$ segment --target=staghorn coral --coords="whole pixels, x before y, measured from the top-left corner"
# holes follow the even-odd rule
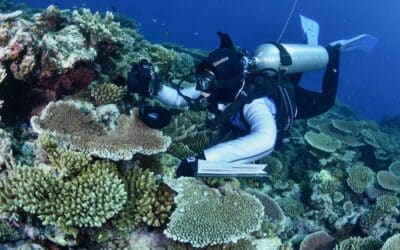
[[[95,60],[97,53],[95,49],[91,47],[87,47],[85,39],[83,35],[80,31],[79,27],[74,25],[70,25],[57,32],[53,33],[49,32],[44,35],[42,40],[44,49],[46,56],[45,60],[46,60],[56,68],[59,73],[64,73],[69,70],[73,68],[78,62],[90,62]]]
[[[313,147],[324,152],[331,153],[335,152],[335,151],[341,147],[341,142],[330,137],[324,134],[319,134],[310,131],[306,133],[304,137],[307,143]]]
[[[178,142],[184,140],[187,136],[191,134],[195,131],[196,125],[190,123],[189,119],[180,113],[179,115],[175,116],[172,121],[167,127],[163,128],[163,133],[171,137],[174,142]]]
[[[40,117],[36,116],[31,119],[31,123],[34,131],[40,134],[46,132],[50,133],[59,141],[66,146],[70,146],[73,149],[92,155],[113,160],[128,160],[132,158],[134,154],[139,153],[149,155],[165,151],[168,147],[171,141],[169,137],[163,136],[161,132],[148,127],[137,118],[137,109],[132,110],[131,116],[121,115],[118,120],[118,126],[113,130],[107,132],[105,126],[95,120],[93,110],[80,110],[78,103],[60,101],[55,103],[50,103],[42,112]]]
[[[193,247],[198,247],[235,242],[245,237],[250,233],[259,229],[264,215],[264,209],[259,200],[248,194],[239,191],[228,189],[221,191],[207,187],[200,181],[193,178],[188,178],[182,177],[178,179],[165,179],[165,181],[172,189],[179,194],[174,198],[177,207],[172,215],[165,231],[164,232],[167,237],[183,243],[190,243]]]
[[[376,205],[385,212],[390,212],[394,209],[398,207],[400,204],[400,200],[397,196],[393,195],[382,195],[377,198]]]
[[[119,86],[111,83],[104,83],[102,84],[93,84],[89,86],[89,93],[93,100],[96,105],[100,105],[113,104],[119,103],[126,94],[126,87]]]
[[[347,183],[351,189],[352,190],[356,193],[362,194],[360,193],[362,193],[369,187],[373,184],[375,178],[375,174],[370,168],[360,165],[356,165],[348,169],[348,174]]]
[[[399,248],[400,242],[400,234],[396,234],[387,239],[386,241],[382,247],[381,250],[395,250]]]
[[[363,249],[368,250],[372,250],[379,249],[382,245],[382,243],[378,240],[370,236],[365,238],[357,237],[351,237],[342,241],[338,244],[336,245],[334,250],[359,250]]]
[[[393,191],[398,192],[400,192],[400,178],[390,172],[386,171],[379,171],[377,174],[377,182],[382,188]]]
[[[324,231],[317,231],[306,236],[301,243],[300,246],[299,250],[330,250],[333,248],[335,239],[327,233]]]

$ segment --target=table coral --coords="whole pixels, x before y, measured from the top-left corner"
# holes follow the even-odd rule
[[[320,134],[313,132],[310,131],[306,133],[304,137],[307,142],[308,143],[314,148],[315,148],[324,152],[331,153],[335,152],[335,151],[341,147],[341,142],[330,137],[324,134]]]
[[[36,116],[31,119],[31,124],[35,131],[40,134],[46,132],[53,135],[66,146],[70,146],[72,149],[84,152],[88,154],[113,160],[129,160],[137,153],[148,155],[166,151],[171,141],[169,137],[163,136],[162,132],[149,128],[137,118],[137,109],[133,110],[130,116],[125,115],[121,115],[118,120],[118,124],[115,130],[107,131],[104,125],[96,121],[93,110],[85,111],[81,111],[78,104],[70,102],[59,102],[55,103],[50,103],[42,113],[40,117]]]
[[[184,243],[189,243],[195,247],[202,247],[219,244],[234,242],[246,237],[250,233],[259,229],[264,215],[264,208],[259,200],[248,194],[239,191],[226,189],[222,190],[213,189],[206,186],[201,182],[193,178],[181,178],[177,179],[170,179],[166,180],[167,184],[179,194],[174,198],[177,206],[171,217],[166,229],[164,232],[167,237]]]

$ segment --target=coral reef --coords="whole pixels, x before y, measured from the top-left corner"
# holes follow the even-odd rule
[[[363,193],[366,189],[372,185],[374,181],[375,174],[370,168],[363,166],[357,165],[348,169],[348,174],[347,183],[352,190],[356,193]]]
[[[0,191],[1,195],[0,204],[0,210],[3,215],[9,218],[18,218],[22,210],[28,213],[35,214],[42,220],[45,225],[54,225],[64,227],[99,227],[108,219],[121,210],[126,201],[127,196],[123,182],[119,179],[115,165],[109,163],[97,161],[81,171],[78,175],[66,180],[58,179],[46,166],[38,167],[20,167],[8,171],[8,175],[2,177],[0,185]]]
[[[341,142],[337,140],[335,140],[323,134],[319,134],[312,132],[307,132],[304,137],[307,142],[313,147],[317,149],[325,152],[332,153],[334,152],[341,147]]]
[[[113,160],[131,159],[135,153],[145,154],[149,155],[165,151],[169,145],[171,141],[169,137],[163,136],[161,132],[148,127],[138,120],[137,115],[137,110],[131,111],[131,116],[121,115],[118,120],[118,124],[115,130],[107,132],[105,126],[100,123],[95,121],[94,112],[90,110],[81,110],[78,104],[70,102],[58,102],[56,103],[51,103],[43,110],[41,115],[33,117],[31,121],[32,126],[37,133],[41,134],[45,132],[52,134],[65,145],[88,154]]]
[[[382,243],[378,240],[377,240],[372,237],[367,237],[363,238],[359,237],[351,237],[347,239],[342,241],[337,245],[336,244],[335,250],[349,250],[368,249],[379,249],[382,245]]]
[[[193,178],[181,178],[175,180],[171,179],[166,180],[166,183],[179,194],[174,198],[177,207],[172,215],[165,231],[166,237],[185,243],[189,243],[195,247],[204,247],[210,245],[220,244],[234,242],[245,237],[250,233],[260,228],[265,209],[259,200],[248,194],[239,191],[227,189],[223,192],[213,189],[207,187],[199,181]]]
[[[98,105],[115,104],[121,101],[122,99],[126,94],[126,87],[117,86],[117,85],[110,83],[106,83],[102,84],[93,84],[89,86],[89,92],[91,97],[92,97],[95,104]]]
[[[400,239],[400,234],[396,234],[392,236],[384,243],[384,244],[381,249],[382,250],[394,250],[398,248],[399,247]]]
[[[397,192],[400,192],[400,178],[388,171],[379,171],[377,174],[377,182],[382,188]]]
[[[299,250],[329,250],[333,248],[334,244],[334,238],[332,237],[327,233],[323,231],[319,231],[311,234],[305,237],[303,241],[301,242]]]

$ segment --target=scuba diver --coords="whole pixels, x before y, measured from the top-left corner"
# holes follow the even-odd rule
[[[154,96],[165,104],[173,106],[188,106],[194,109],[211,109],[216,110],[220,113],[213,121],[215,126],[228,124],[243,131],[244,136],[218,144],[204,150],[201,154],[182,160],[176,172],[177,176],[201,176],[200,169],[200,162],[212,163],[205,172],[212,175],[229,175],[230,172],[223,171],[222,166],[239,164],[237,174],[252,175],[251,168],[244,168],[245,163],[249,163],[263,158],[272,152],[276,144],[287,143],[295,119],[306,119],[317,116],[327,111],[334,105],[338,87],[340,53],[346,49],[350,50],[365,46],[369,47],[373,46],[372,35],[362,35],[351,39],[334,42],[325,47],[318,45],[316,29],[305,29],[303,22],[303,29],[307,38],[308,44],[293,44],[265,43],[257,48],[251,59],[244,50],[235,48],[231,39],[228,34],[218,32],[220,39],[220,47],[208,54],[210,55],[196,66],[194,76],[196,84],[192,87],[181,89],[180,85],[172,87],[160,84],[155,74],[153,65],[145,60],[133,66],[128,78],[128,91],[138,93],[145,96]],[[322,92],[310,91],[298,85],[303,72],[317,69],[326,67],[322,82]],[[312,20],[301,20],[310,23],[315,26]]]

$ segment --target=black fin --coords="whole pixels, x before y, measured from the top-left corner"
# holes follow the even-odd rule
[[[233,43],[230,37],[227,33],[217,32],[217,34],[220,38],[220,47],[218,48],[225,48],[234,49]]]

